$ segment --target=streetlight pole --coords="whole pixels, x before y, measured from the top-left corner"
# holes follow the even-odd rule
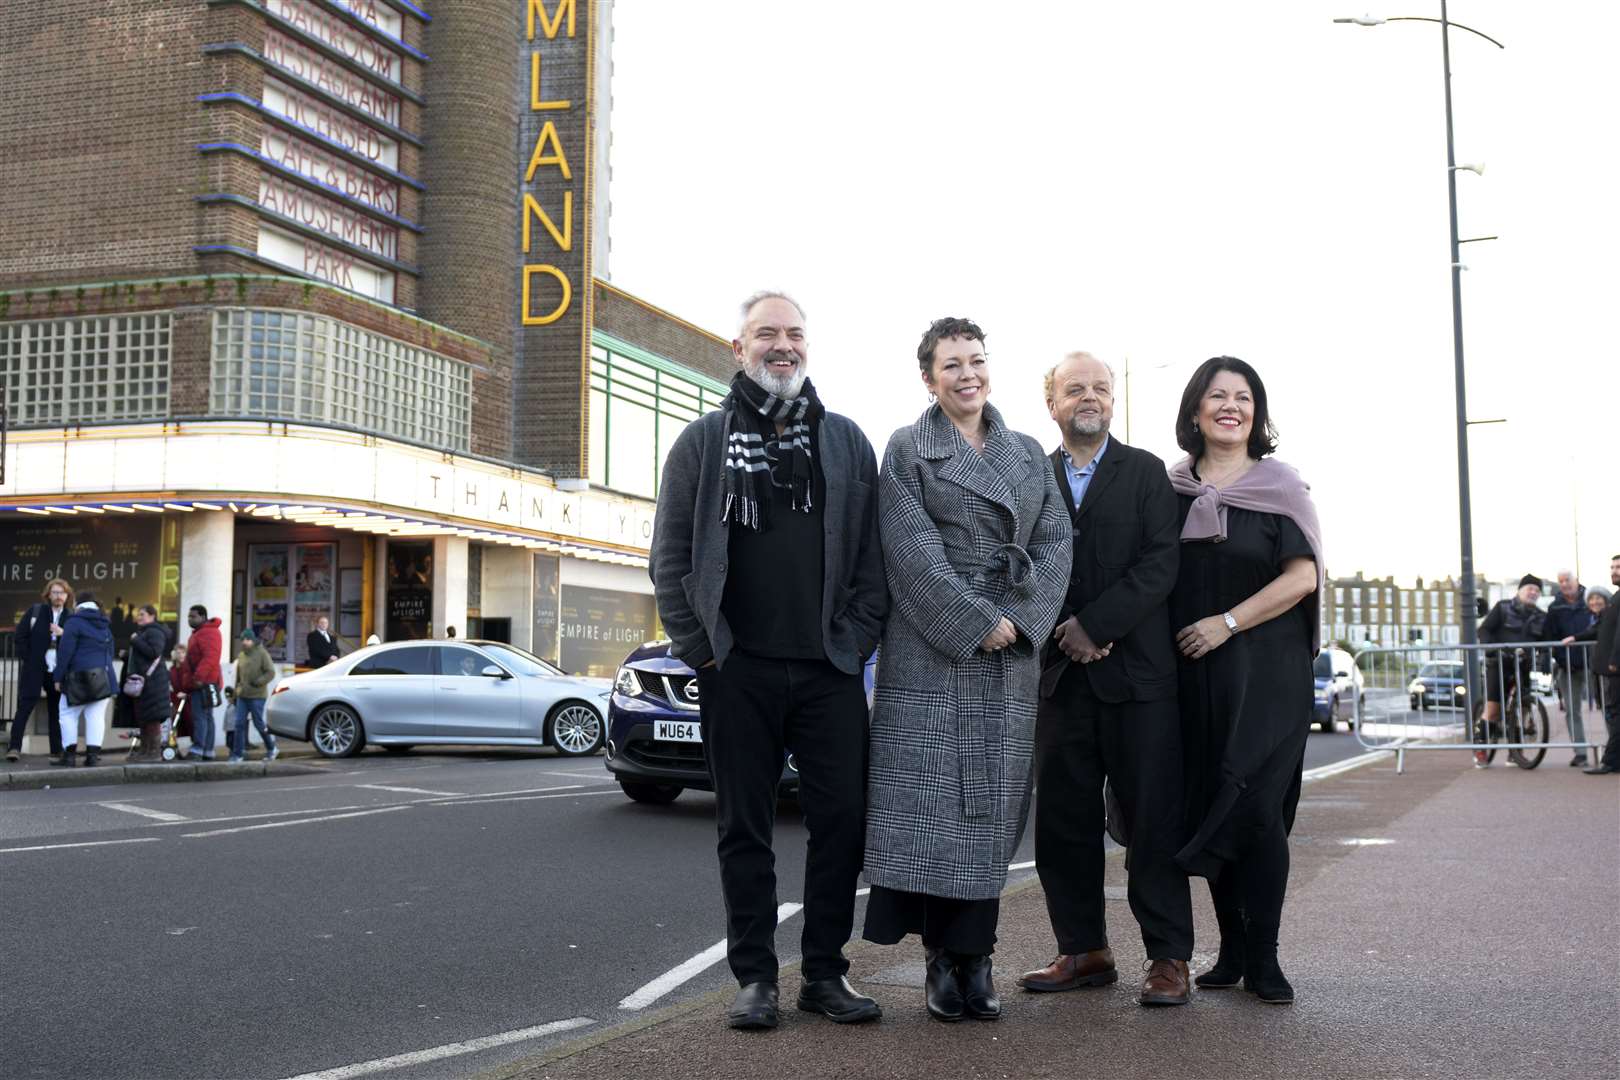
[[[1333,21],[1372,27],[1386,22],[1407,21],[1437,22],[1441,27],[1446,137],[1446,173],[1448,196],[1454,363],[1460,545],[1462,578],[1459,590],[1460,641],[1465,646],[1477,645],[1477,609],[1471,516],[1471,489],[1468,446],[1468,427],[1462,317],[1460,243],[1458,225],[1456,175],[1459,168],[1455,161],[1449,42],[1450,27],[1455,26],[1504,49],[1502,43],[1476,29],[1449,20],[1446,0],[1440,0],[1440,18],[1414,17],[1372,18],[1340,18]],[[1478,660],[1475,650],[1464,649],[1470,688],[1476,686]],[[1465,165],[1468,170],[1480,173],[1483,167]]]

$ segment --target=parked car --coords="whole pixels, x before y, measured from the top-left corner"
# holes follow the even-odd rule
[[[1411,711],[1423,711],[1434,709],[1463,709],[1466,696],[1465,664],[1459,660],[1439,660],[1423,663],[1408,688]]]
[[[1363,677],[1352,656],[1343,650],[1332,646],[1321,649],[1313,664],[1315,688],[1312,722],[1320,725],[1322,732],[1335,731],[1335,720],[1342,719],[1349,723],[1353,722],[1357,702],[1363,698]]]
[[[365,647],[322,668],[282,678],[272,688],[266,711],[269,727],[278,736],[312,742],[321,755],[334,758],[352,755],[369,743],[400,752],[417,745],[553,746],[564,756],[591,755],[603,746],[611,680],[570,676],[528,652],[506,643],[472,639],[440,642],[412,641]]]
[[[696,672],[670,654],[670,641],[654,641],[645,643],[630,653],[616,675],[608,708],[608,733],[605,763],[628,797],[638,802],[661,805],[673,802],[684,789],[712,790],[702,743]],[[792,754],[786,754],[778,791],[783,795],[795,795],[800,781]],[[866,692],[870,704],[876,655],[865,666]]]

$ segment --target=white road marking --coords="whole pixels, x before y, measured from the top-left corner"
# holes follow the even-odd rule
[[[175,823],[188,821],[183,815],[176,814],[130,804],[111,802],[105,802],[96,804],[106,809],[119,811],[168,823]]]
[[[457,798],[490,798],[511,795],[526,795],[547,792],[576,790],[586,785],[572,784],[574,785],[557,785],[544,787],[491,792],[481,792],[455,796]]]
[[[353,786],[358,788],[391,792],[441,797],[463,797],[465,793],[438,791],[409,787],[384,785],[380,784],[361,784]]]
[[[1393,750],[1377,750],[1304,771],[1301,780],[1306,783],[1317,781],[1355,769],[1393,755]]]
[[[723,959],[726,952],[726,941],[721,941],[656,978],[621,1000],[619,1008],[625,1010],[638,1010],[646,1007]],[[802,910],[803,905],[796,903],[783,903],[777,909],[778,924]]]
[[[182,834],[186,838],[209,837],[251,831],[354,818],[409,809],[409,805],[395,805],[384,807],[355,812],[264,823],[255,825]]]
[[[166,822],[148,827],[172,827],[177,824],[195,825],[248,820],[258,820],[266,818],[316,814],[327,814],[344,811],[367,809],[364,805],[357,804],[331,807],[310,808],[294,810],[183,820],[176,822]]]
[[[23,852],[52,850],[150,842],[155,842],[161,838],[155,837],[145,837],[143,838],[57,844],[10,848],[0,848],[0,854]]]
[[[620,794],[616,789],[609,791],[572,791],[558,794],[521,796],[515,797],[447,800],[438,800],[424,804],[432,806],[470,806],[517,801],[529,801]]]
[[[461,1042],[300,1075],[289,1080],[343,1080],[373,1073],[413,1066],[576,1029],[597,1023],[593,1018],[576,1017]]]

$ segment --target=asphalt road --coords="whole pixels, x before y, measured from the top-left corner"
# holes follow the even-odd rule
[[[406,757],[368,753],[325,774],[233,782],[23,791],[0,795],[0,904],[10,915],[2,938],[8,1027],[1,1052],[7,1077],[294,1077],[495,1036],[497,1044],[379,1071],[389,1079],[462,1075],[504,1064],[660,1007],[731,985],[726,965],[696,959],[723,938],[711,795],[688,791],[672,807],[643,807],[625,799],[597,759],[560,759],[545,753],[447,753]],[[794,803],[783,802],[777,830],[779,902],[801,901],[805,830]],[[1308,768],[1362,752],[1353,735],[1311,735]],[[789,917],[777,938],[784,963],[796,960],[799,919]],[[1026,838],[1012,880],[1030,876],[1031,841]]]

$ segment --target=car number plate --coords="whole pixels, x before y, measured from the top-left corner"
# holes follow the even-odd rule
[[[655,720],[654,740],[676,742],[701,743],[701,729],[698,721]]]

